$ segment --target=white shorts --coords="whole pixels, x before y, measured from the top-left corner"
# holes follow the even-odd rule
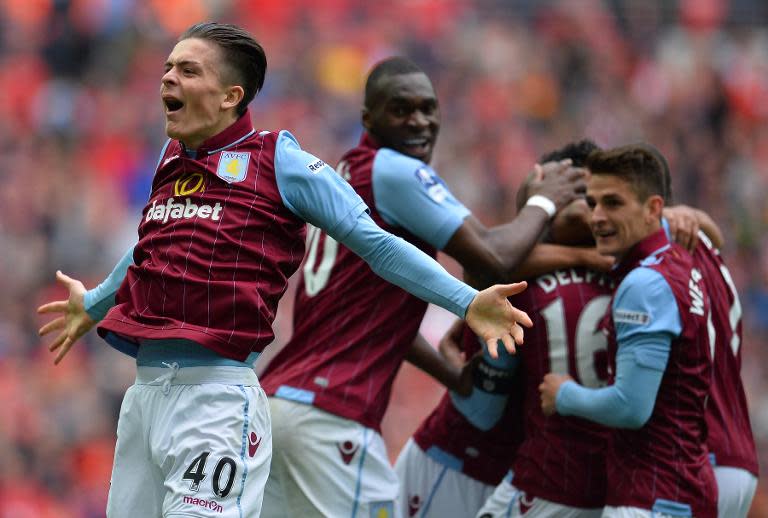
[[[262,517],[269,518],[323,517],[380,518],[400,517],[395,505],[398,491],[397,478],[389,462],[384,442],[380,434],[354,421],[342,418],[308,405],[270,396],[269,401],[272,417],[274,448],[271,469],[265,492]]]
[[[241,367],[202,367],[172,368],[138,367],[136,384],[128,388],[122,404],[117,429],[117,442],[107,508],[107,518],[213,517],[226,518],[259,517],[270,462],[272,445],[270,421],[267,399],[252,369]]]
[[[679,518],[684,515],[676,515],[634,507],[624,506],[614,507],[610,506],[606,506],[603,511],[602,518]]]
[[[600,518],[603,509],[587,509],[567,506],[536,497],[530,498],[526,496],[524,492],[517,489],[511,482],[511,477],[507,476],[497,487],[494,492],[477,514],[475,518]]]
[[[401,515],[405,517],[438,518],[451,516],[464,517],[474,516],[495,488],[491,485],[485,484],[440,463],[427,455],[413,440],[409,439],[395,463],[395,470],[400,481],[400,491],[398,501]]]
[[[715,466],[714,471],[718,487],[718,514],[719,518],[742,518],[746,517],[751,505],[752,500],[755,494],[757,483],[757,478],[750,472],[740,468],[729,467],[725,466]]]

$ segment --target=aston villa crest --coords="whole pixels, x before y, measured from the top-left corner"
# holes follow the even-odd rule
[[[234,183],[241,182],[246,179],[250,156],[250,152],[235,152],[225,151],[221,153],[216,175],[229,183]]]

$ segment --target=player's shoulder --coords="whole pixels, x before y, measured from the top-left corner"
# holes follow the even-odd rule
[[[419,171],[423,171],[422,177],[431,177],[436,175],[429,165],[422,161],[389,148],[379,148],[376,153],[373,166],[375,174],[387,176],[418,175]]]
[[[615,301],[632,300],[650,302],[661,296],[666,296],[670,291],[669,283],[667,279],[655,266],[662,263],[656,261],[662,258],[655,258],[654,261],[643,262],[629,272],[618,286]]]

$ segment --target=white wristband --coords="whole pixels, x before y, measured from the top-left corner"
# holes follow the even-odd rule
[[[535,206],[540,208],[544,210],[551,219],[555,215],[557,211],[555,203],[550,199],[542,195],[537,194],[530,197],[526,202],[525,206]]]

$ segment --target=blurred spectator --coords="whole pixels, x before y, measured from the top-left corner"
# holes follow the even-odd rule
[[[398,0],[391,2],[324,1],[212,0],[3,0],[0,4],[0,180],[0,274],[3,280],[0,322],[0,517],[103,517],[120,398],[135,373],[132,363],[91,335],[56,369],[35,331],[41,323],[32,312],[41,300],[49,300],[56,267],[94,286],[135,239],[139,213],[146,200],[163,129],[158,90],[165,58],[177,35],[190,24],[206,17],[240,24],[257,35],[267,50],[269,66],[265,88],[252,106],[256,128],[291,128],[306,146],[331,163],[358,140],[363,75],[375,61],[393,53],[405,54],[422,65],[434,80],[442,103],[443,129],[435,165],[462,199],[489,225],[511,216],[515,189],[541,151],[587,136],[605,147],[643,139],[660,146],[672,164],[676,200],[706,209],[723,227],[728,241],[723,252],[742,296],[745,312],[744,373],[763,472],[768,468],[768,349],[761,347],[768,336],[768,46],[768,3],[761,0],[695,0],[634,2],[629,0]],[[433,386],[430,391],[396,390],[386,432],[393,455],[439,394]],[[290,334],[290,297],[281,306],[275,348]],[[768,495],[762,485],[751,516],[768,516]],[[447,324],[444,318],[427,318],[425,333],[436,338]],[[429,384],[404,368],[402,384]],[[403,395],[423,392],[430,401],[410,401]]]

